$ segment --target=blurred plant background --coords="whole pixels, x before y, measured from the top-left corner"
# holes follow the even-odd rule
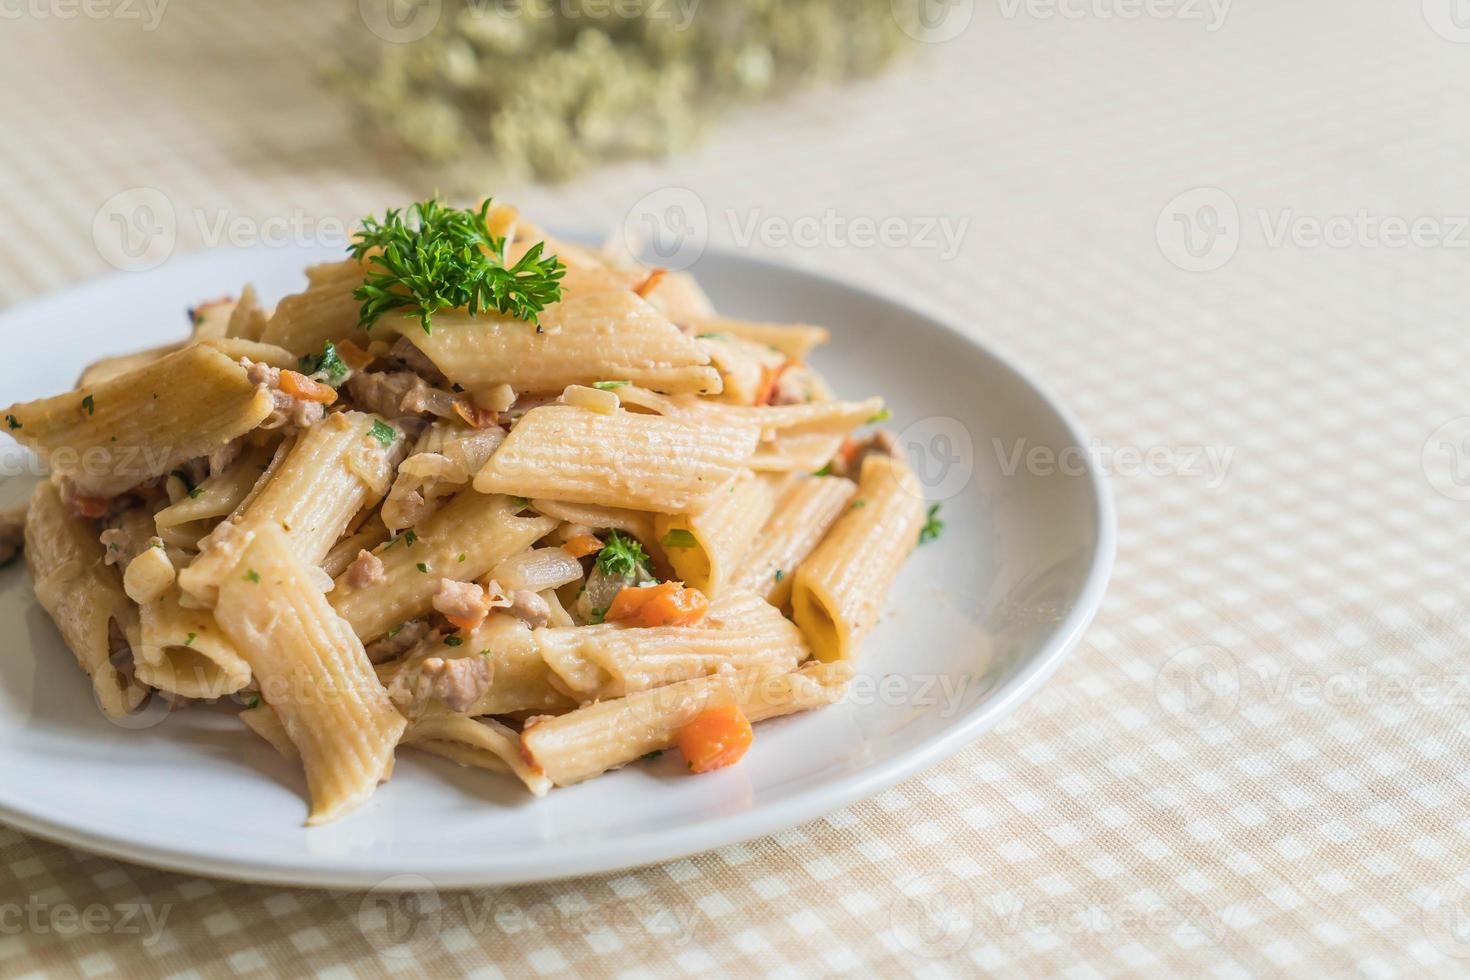
[[[379,138],[472,183],[508,176],[560,181],[602,161],[664,157],[693,145],[714,121],[734,106],[770,98],[813,83],[836,83],[874,75],[919,46],[900,23],[914,23],[921,0],[388,0],[390,17],[350,49],[333,55],[322,68],[333,89],[349,100]]]

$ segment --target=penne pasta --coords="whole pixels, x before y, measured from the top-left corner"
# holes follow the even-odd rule
[[[317,265],[307,269],[308,289],[283,298],[261,330],[260,340],[284,348],[297,356],[321,352],[325,343],[362,337],[358,326],[360,303],[351,294],[363,282],[364,266],[354,259]]]
[[[794,619],[812,646],[816,656],[826,662],[854,657],[863,638],[876,622],[883,600],[904,559],[915,546],[925,519],[922,494],[916,477],[904,462],[885,456],[873,455],[863,463],[857,495],[810,556],[796,570],[791,599]]]
[[[683,319],[679,321],[694,330],[697,335],[723,335],[779,351],[785,357],[798,362],[805,362],[813,349],[829,341],[830,333],[826,328],[804,324],[789,324],[749,321],[711,315]]]
[[[170,588],[157,598],[140,606],[141,643],[136,650],[135,663],[138,678],[152,687],[188,698],[213,699],[240,691],[250,683],[252,676],[249,666],[220,628],[210,610],[183,608],[178,590]]]
[[[518,734],[503,724],[490,719],[476,719],[465,715],[440,710],[428,713],[409,724],[402,743],[440,755],[462,765],[512,773],[536,796],[544,796],[551,787],[551,781],[522,757]]]
[[[11,435],[41,455],[55,476],[68,482],[79,496],[110,498],[165,474],[187,460],[210,453],[255,428],[272,412],[271,395],[248,380],[244,369],[220,351],[197,344],[167,355],[128,372],[67,394],[12,406],[4,411],[12,418]]]
[[[683,682],[585,706],[559,717],[532,719],[522,731],[521,742],[526,758],[557,786],[569,786],[672,746],[680,728],[709,707],[736,703],[751,722],[809,709],[839,701],[853,673],[848,665],[815,663],[794,672],[773,674],[728,672]]]
[[[45,481],[35,489],[26,515],[24,553],[38,602],[55,623],[60,634],[91,681],[94,698],[105,716],[124,718],[140,706],[147,696],[147,688],[131,674],[127,652],[138,640],[138,611],[125,595],[119,570],[104,563],[104,549],[91,522],[74,515],[63,503],[57,486]]]
[[[412,542],[405,534],[377,548],[376,555],[384,568],[379,580],[357,589],[341,577],[332,593],[332,604],[365,642],[374,640],[408,619],[427,613],[442,580],[468,582],[483,576],[504,559],[523,550],[553,529],[556,523],[547,517],[518,516],[519,507],[508,497],[463,491],[414,531]]]
[[[774,509],[777,491],[776,478],[756,474],[748,470],[740,474],[724,493],[717,494],[715,502],[699,514],[658,515],[655,520],[655,535],[679,579],[710,596],[719,595],[755,541],[760,530]]]
[[[857,492],[857,487],[852,481],[838,477],[809,477],[795,481],[781,497],[769,519],[756,536],[754,545],[745,555],[738,570],[731,579],[731,587],[753,591],[778,608],[785,606],[789,598],[796,570],[812,552],[841,514],[847,510]]]
[[[799,630],[775,609],[751,593],[740,592],[714,601],[703,624],[695,626],[627,627],[611,624],[534,630],[533,636],[541,657],[554,673],[556,685],[581,702],[611,698],[717,672],[723,668],[780,672],[794,669],[810,652]]]
[[[407,726],[377,678],[355,633],[327,602],[311,567],[302,561],[283,530],[271,523],[258,529],[233,573],[220,586],[215,618],[257,677],[263,701],[275,712],[300,755],[311,798],[309,825],[325,824],[361,805],[391,770],[394,749]]]
[[[706,508],[740,472],[741,466],[755,448],[757,429],[740,423],[705,423],[622,412],[607,414],[561,405],[534,408],[523,417],[473,482],[481,493],[501,493],[664,513],[696,513]]]

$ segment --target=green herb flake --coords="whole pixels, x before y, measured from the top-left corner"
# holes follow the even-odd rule
[[[592,608],[590,616],[590,624],[603,624],[607,612],[607,608]]]
[[[411,547],[417,543],[418,537],[414,530],[410,529],[405,533],[403,537],[406,547]]]
[[[184,643],[184,647],[190,647],[197,636],[195,632],[189,632]]]
[[[659,542],[666,549],[674,548],[685,549],[697,547],[699,543],[693,533],[686,529],[675,528],[668,531]]]
[[[386,637],[391,639],[397,635],[403,628],[405,624],[399,624],[388,631]]]
[[[261,703],[261,699],[259,695],[254,695],[247,705],[247,709],[255,709],[259,707]]]
[[[385,447],[391,446],[397,437],[396,429],[381,420],[374,420],[370,430],[369,435]]]
[[[889,408],[885,407],[869,418],[866,424],[874,424],[890,420],[894,416]]]
[[[427,573],[429,569],[428,568],[427,564],[423,562],[416,563],[416,569],[422,573]]]
[[[467,555],[464,551],[458,554],[456,559],[458,563],[464,563],[467,559]]]
[[[462,637],[453,634],[452,636],[446,637],[444,641],[446,646],[453,647],[458,647],[462,645],[463,641]]]
[[[655,750],[645,754],[641,757],[642,761],[652,761],[660,758],[664,750]]]
[[[627,380],[606,380],[604,381],[598,381],[593,383],[592,387],[597,389],[606,391],[630,385],[632,383]]]
[[[249,569],[242,578],[254,584],[259,584],[261,580],[260,575],[253,569]]]
[[[341,359],[334,343],[326,341],[321,354],[309,354],[298,358],[298,364],[301,372],[314,380],[325,382],[335,387],[339,386],[352,370]]]
[[[945,527],[945,522],[938,517],[942,505],[936,502],[928,508],[925,523],[920,531],[918,542],[921,545],[938,539]]]
[[[545,242],[535,243],[514,265],[506,266],[505,239],[489,234],[486,223],[491,200],[487,197],[477,210],[446,207],[434,198],[412,204],[405,210],[389,209],[382,218],[367,216],[348,251],[367,267],[364,282],[352,294],[360,303],[359,326],[367,330],[383,315],[394,311],[417,316],[424,333],[431,333],[433,314],[444,309],[464,309],[473,317],[490,310],[534,323],[540,310],[560,300],[565,266],[555,255],[542,258]]]
[[[812,474],[815,476],[830,476],[832,472],[832,467],[830,462]]]
[[[782,581],[785,575],[784,570],[780,569],[777,569],[774,574],[774,582],[778,583]]]
[[[606,576],[623,577],[634,574],[637,567],[648,563],[648,557],[642,546],[637,540],[614,529],[608,537],[596,560],[597,565]]]
[[[529,506],[530,500],[524,497],[515,496],[511,498],[512,508],[517,511],[522,510]]]
[[[187,495],[190,499],[196,499],[201,496],[204,490],[205,489],[201,486],[190,489]]]
[[[18,420],[14,414],[7,414],[5,418],[7,425],[10,430],[15,430],[23,428],[22,424]]]
[[[726,340],[730,339],[730,335],[723,332],[704,332],[696,335],[696,339],[719,340]]]
[[[857,499],[852,504],[850,509],[854,510],[862,508],[866,506],[866,501],[863,499]]]
[[[81,399],[81,407],[86,410],[87,414],[91,416],[95,414],[95,407],[94,396],[90,394]]]

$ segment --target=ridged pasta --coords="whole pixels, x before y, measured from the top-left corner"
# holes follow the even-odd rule
[[[724,493],[717,494],[714,503],[698,514],[658,515],[654,523],[655,535],[679,579],[710,596],[719,595],[757,538],[758,533],[774,509],[779,478],[756,474],[747,470],[740,474]]]
[[[779,608],[785,605],[789,598],[796,571],[816,547],[857,494],[857,485],[842,477],[814,476],[796,480],[781,497],[769,519],[754,538],[754,545],[745,555],[738,571],[731,577],[731,587],[751,590]]]

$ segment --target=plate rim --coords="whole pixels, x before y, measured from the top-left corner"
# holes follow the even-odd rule
[[[411,868],[366,863],[356,853],[349,867],[329,861],[321,866],[260,861],[187,847],[171,849],[133,841],[120,834],[86,830],[20,810],[0,799],[0,822],[22,832],[74,849],[163,870],[253,884],[336,890],[417,891],[426,884],[439,891],[550,882],[645,867],[765,836],[809,821],[868,798],[954,755],[989,731],[1041,687],[1077,645],[1100,608],[1116,560],[1116,513],[1111,484],[1092,455],[1082,454],[1098,534],[1078,601],[1024,668],[980,704],[902,754],[844,776],[817,789],[801,791],[762,807],[716,817],[671,830],[645,831],[616,842],[561,846],[550,863],[542,855],[533,866],[525,858],[456,867]],[[1089,445],[1088,435],[1068,407],[1023,367],[992,349],[986,342],[962,331],[936,309],[824,271],[713,247],[704,252],[712,257],[808,278],[909,313],[972,348],[1011,375],[1054,415],[1075,445]],[[78,293],[97,290],[139,274],[120,271],[83,280],[0,310],[0,325]],[[176,272],[219,261],[222,255],[279,251],[259,248],[203,249],[176,257],[170,264]]]

